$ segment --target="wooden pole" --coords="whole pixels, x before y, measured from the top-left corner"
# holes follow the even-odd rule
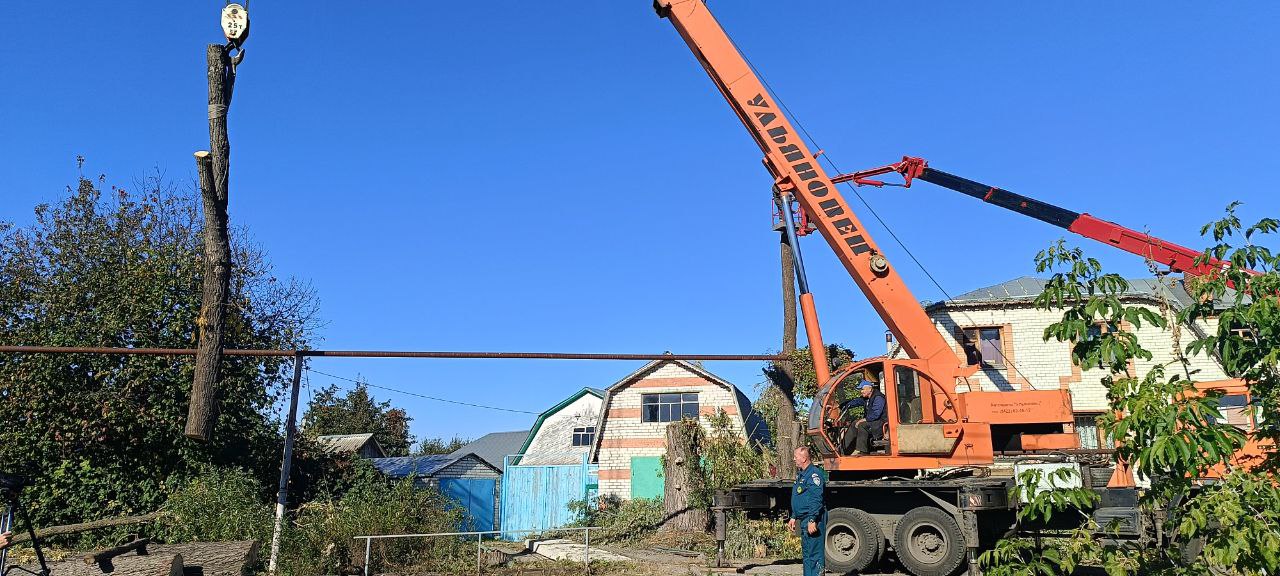
[[[286,503],[287,503],[287,493],[296,428],[295,424],[304,355],[300,352],[294,356],[294,372],[290,396],[290,406],[286,423],[286,431],[282,465],[279,482],[272,539],[269,558],[268,573],[276,574],[279,549]]]
[[[221,361],[231,264],[227,216],[230,148],[227,131],[227,111],[231,98],[235,71],[226,47],[212,44],[207,47],[208,111],[210,152],[196,152],[204,216],[204,271],[201,312],[197,322],[199,340],[188,415],[184,433],[189,438],[206,441],[211,437],[216,415],[216,383]]]

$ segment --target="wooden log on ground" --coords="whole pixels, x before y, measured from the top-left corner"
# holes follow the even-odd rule
[[[169,545],[155,545],[150,547],[153,554],[179,554],[184,558],[187,570],[205,576],[240,576],[251,573],[252,568],[257,564],[259,546],[257,541],[249,540],[247,541],[219,542],[205,542]]]
[[[119,556],[131,552],[136,552],[136,555],[147,555],[146,546],[150,539],[146,538],[139,538],[123,545],[99,551],[95,553],[86,555],[83,558],[84,563],[88,565],[98,565],[104,571],[110,571],[114,559]]]
[[[125,555],[114,558],[109,572],[104,572],[98,564],[86,564],[80,559],[71,559],[48,564],[51,576],[102,576],[106,574],[113,576],[184,576],[184,561],[181,555],[169,553],[167,554]]]

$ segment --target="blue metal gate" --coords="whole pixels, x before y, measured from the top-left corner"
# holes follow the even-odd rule
[[[532,530],[537,531],[563,527],[577,520],[577,515],[568,508],[571,501],[594,501],[598,487],[598,465],[588,464],[588,456],[584,454],[581,464],[555,465],[511,465],[509,455],[504,468],[500,503],[501,507],[501,524],[505,539],[520,539],[529,535],[526,531]]]
[[[496,479],[490,478],[439,478],[440,491],[457,502],[462,508],[466,510],[469,523],[464,529],[478,531],[490,531],[495,529],[494,515],[495,507],[495,496],[497,485]]]

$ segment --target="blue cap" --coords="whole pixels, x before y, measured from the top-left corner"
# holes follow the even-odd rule
[[[876,386],[876,384],[868,380],[864,380],[859,384],[858,388],[860,389],[865,388],[872,387]]]

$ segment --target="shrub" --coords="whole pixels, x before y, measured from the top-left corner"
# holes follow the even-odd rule
[[[457,531],[463,524],[463,512],[437,489],[416,486],[412,479],[390,482],[367,465],[362,462],[355,482],[343,495],[322,497],[301,507],[286,536],[280,560],[282,574],[332,574],[363,562],[364,542],[354,540],[354,536],[405,533],[429,533]],[[455,537],[433,537],[374,541],[370,567],[445,569],[474,558],[474,549]]]
[[[583,500],[572,502],[569,508],[580,516],[575,526],[596,526],[602,529],[592,532],[592,540],[606,543],[632,541],[642,539],[660,527],[667,516],[662,498],[622,500],[614,496],[607,496],[600,499],[595,507]]]
[[[168,496],[163,509],[165,513],[157,523],[157,537],[167,542],[220,541],[255,539],[262,543],[269,542],[273,523],[272,508],[265,500],[257,479],[247,471],[237,468],[219,468],[210,466],[204,468],[194,477],[177,486]]]

